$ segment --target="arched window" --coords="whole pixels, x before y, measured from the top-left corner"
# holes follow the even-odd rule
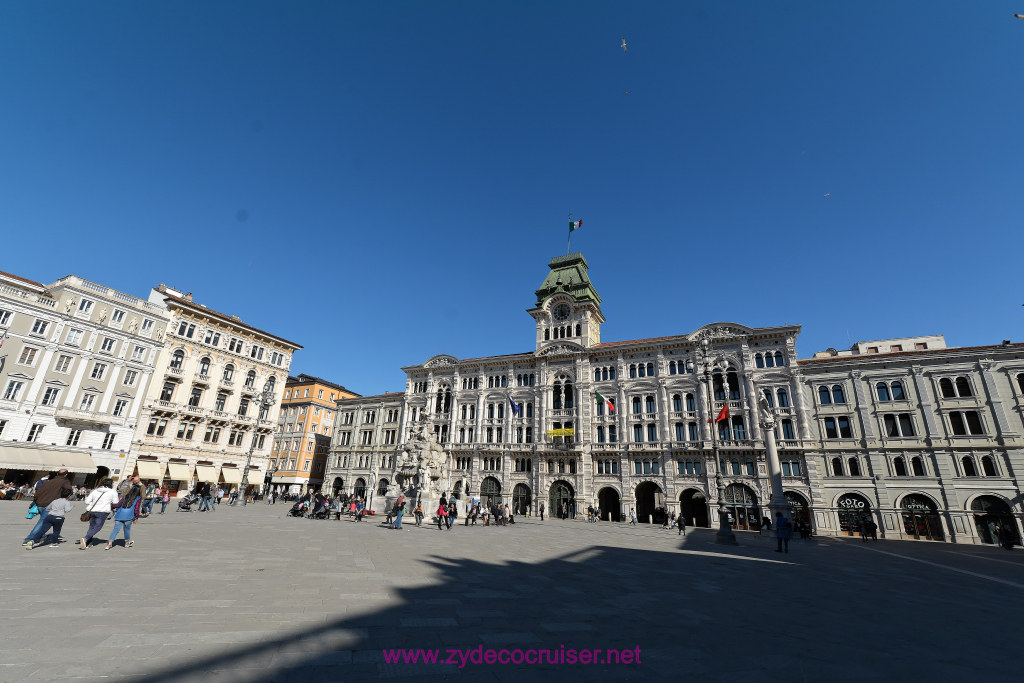
[[[965,377],[958,377],[956,380],[956,386],[957,394],[961,397],[969,397],[973,395],[969,382]]]
[[[819,399],[821,405],[827,405],[831,404],[831,395],[827,387],[821,386],[819,389]]]
[[[653,460],[652,462],[651,460],[651,473],[654,474],[659,474],[659,463],[657,460]]]
[[[848,470],[850,476],[860,476],[860,471],[859,462],[856,457],[850,457],[848,460]]]
[[[235,368],[233,364],[229,364],[224,368],[223,379],[225,381],[231,381],[233,378],[234,370]]]
[[[876,390],[879,402],[880,401],[886,402],[891,400],[891,398],[888,387],[884,382],[878,382],[876,385]]]
[[[770,368],[774,366],[774,358],[770,352],[765,354],[764,363],[765,361],[765,366]]]
[[[993,459],[989,456],[982,456],[982,470],[985,476],[998,476],[997,472],[995,468]]]
[[[973,477],[977,476],[976,468],[972,458],[968,457],[963,457],[961,463],[962,461],[963,472],[963,476],[968,477]]]
[[[645,365],[641,362],[638,366],[638,377],[642,378],[647,376]]]
[[[570,460],[569,463],[569,473],[574,474],[578,473],[577,472],[577,465],[575,460]]]
[[[755,474],[754,464],[753,461],[749,459],[745,461],[745,472],[747,476],[754,476]]]
[[[570,409],[574,408],[574,391],[573,386],[571,382],[566,382],[564,386],[565,408]]]
[[[723,375],[720,370],[715,370],[712,376],[713,391],[714,399],[718,401],[725,400],[726,397],[725,392],[725,381]]]
[[[898,381],[893,381],[890,386],[893,400],[905,400],[906,398],[905,393],[902,386],[902,383]]]
[[[602,380],[608,380],[610,375],[613,380],[614,378],[614,370],[613,368],[609,374],[609,368],[602,368]]]
[[[832,472],[833,476],[844,476],[842,461],[840,457],[836,457],[832,459]]]
[[[655,413],[655,405],[653,396],[646,396],[645,399],[645,413]]]
[[[736,475],[740,475],[741,470],[740,469],[740,464],[738,458],[732,458],[731,461],[732,470],[732,474]]]
[[[632,414],[639,414],[642,412],[641,407],[641,401],[640,397],[632,397]]]
[[[562,409],[562,399],[561,384],[558,382],[556,382],[553,388],[552,395],[552,409]]]
[[[788,393],[786,389],[780,387],[776,393],[778,401],[778,405],[780,408],[789,406],[788,399]]]
[[[169,366],[174,369],[181,369],[182,367],[185,355],[183,351],[177,349],[172,355],[172,360]]]
[[[581,336],[581,325],[577,323],[575,330],[575,336]]]
[[[533,404],[531,403],[527,403],[526,406],[526,417],[531,418],[533,417]]]
[[[636,378],[637,376],[637,372],[636,365],[632,363],[629,367],[629,374],[630,378]]]
[[[550,340],[550,329],[546,328],[544,331],[544,339],[545,341]]]
[[[256,374],[255,370],[251,370],[246,374],[245,386],[250,388],[254,388],[256,378]]]
[[[686,401],[686,411],[695,411],[695,399],[693,394],[687,394],[685,399]]]
[[[675,375],[676,373],[676,362],[673,360],[669,362],[669,374],[671,375]]]
[[[198,374],[203,375],[209,375],[210,368],[211,362],[209,357],[203,357],[200,361]]]
[[[655,376],[654,366],[653,363],[648,362],[646,366],[647,372],[647,376],[651,377]]]
[[[778,367],[783,367],[785,364],[783,355],[781,351],[776,351],[774,355],[775,361],[775,365]]]
[[[643,465],[641,460],[638,459],[634,461],[635,474],[643,474]]]
[[[738,400],[740,397],[740,391],[738,378],[738,374],[733,371],[727,372],[727,379],[729,387],[729,400]]]
[[[600,368],[595,370],[594,380],[597,381],[601,381],[601,372]]]
[[[894,472],[896,476],[907,476],[907,471],[904,459],[901,457],[896,457],[893,461]]]
[[[943,398],[955,398],[956,396],[952,381],[948,378],[942,378],[939,383],[940,391]]]
[[[764,389],[763,393],[769,407],[773,408],[775,404],[773,395],[771,389]]]
[[[911,461],[913,474],[916,476],[925,476],[925,473],[922,460],[920,457],[914,456]]]
[[[764,368],[764,357],[759,353],[755,355],[755,368]]]
[[[842,404],[846,402],[844,393],[842,387],[839,385],[834,385],[832,389],[833,402],[837,404]]]
[[[672,398],[672,410],[675,412],[682,412],[682,397],[678,394],[674,394]]]
[[[566,472],[566,468],[565,461],[560,459],[558,462],[558,469],[559,473],[564,473]]]

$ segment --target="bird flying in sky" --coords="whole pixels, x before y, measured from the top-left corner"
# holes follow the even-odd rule
[[[831,196],[829,195],[832,193],[828,193],[824,194],[825,199],[826,198]]]
[[[1024,20],[1024,14],[1015,13],[1014,16],[1019,19]]]
[[[623,37],[621,40],[621,46],[625,54],[627,51],[627,46],[626,39]]]

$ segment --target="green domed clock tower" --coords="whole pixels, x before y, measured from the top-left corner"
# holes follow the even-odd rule
[[[581,253],[577,252],[553,258],[548,266],[550,270],[541,286],[536,292],[536,306],[527,310],[536,321],[536,351],[559,346],[569,347],[590,348],[600,343],[600,326],[605,320],[600,307],[601,299],[588,277],[588,264]]]

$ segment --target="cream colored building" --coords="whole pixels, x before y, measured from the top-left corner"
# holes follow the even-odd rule
[[[146,479],[165,481],[174,492],[186,489],[198,481],[220,484],[226,488],[237,487],[242,481],[248,454],[253,448],[248,483],[255,489],[263,483],[292,354],[302,346],[247,324],[236,316],[220,313],[194,301],[192,295],[161,285],[153,290],[148,301],[165,309],[171,321],[155,366],[155,377],[147,393],[135,434],[135,457],[129,470]],[[272,387],[274,402],[270,409],[262,409],[258,398],[266,386]]]
[[[0,406],[0,477],[10,481],[31,480],[41,473],[66,465],[75,475],[75,481],[91,483],[102,477],[123,475],[142,402],[153,379],[153,371],[169,316],[163,307],[73,275],[47,285],[6,273],[0,273]]]

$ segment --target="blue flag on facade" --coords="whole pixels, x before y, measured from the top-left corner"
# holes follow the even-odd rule
[[[511,406],[513,414],[517,416],[519,414],[520,410],[519,406],[514,402],[510,395],[507,394],[507,397]]]

